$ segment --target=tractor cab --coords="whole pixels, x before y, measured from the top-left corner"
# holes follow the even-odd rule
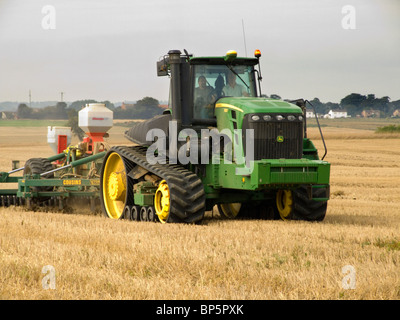
[[[236,52],[231,52],[225,57],[193,58],[189,60],[192,69],[191,76],[191,84],[193,115],[193,119],[210,119],[214,118],[214,110],[217,100],[224,97],[257,97],[257,90],[255,72],[254,66],[258,63],[257,59],[240,58],[236,60]]]
[[[171,80],[169,104],[173,120],[177,120],[183,127],[202,126],[216,126],[215,107],[218,100],[225,97],[256,97],[261,95],[259,87],[256,82],[261,80],[260,72],[255,67],[259,62],[260,52],[256,49],[255,58],[249,58],[237,57],[237,53],[232,50],[227,52],[226,56],[212,57],[193,57],[186,52],[183,54],[178,50],[172,50],[157,63],[157,68],[158,76],[170,76]]]

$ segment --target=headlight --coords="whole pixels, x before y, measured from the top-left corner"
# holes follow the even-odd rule
[[[281,115],[277,115],[276,118],[279,122],[280,121],[284,119],[285,118]]]
[[[260,120],[260,117],[258,115],[254,115],[250,118],[254,121],[256,121]]]
[[[301,122],[303,120],[303,116],[300,115],[298,118]]]
[[[294,115],[291,115],[287,116],[287,118],[290,122],[291,121],[295,120],[295,116]]]
[[[270,121],[272,119],[271,115],[264,115],[263,118],[265,121]]]

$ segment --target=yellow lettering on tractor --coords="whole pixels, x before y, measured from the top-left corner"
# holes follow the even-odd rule
[[[63,180],[63,185],[81,185],[81,180]]]

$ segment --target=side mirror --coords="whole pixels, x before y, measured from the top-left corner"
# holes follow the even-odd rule
[[[169,72],[168,58],[164,57],[162,60],[158,61],[157,62],[157,76],[168,76],[169,74],[168,70]]]

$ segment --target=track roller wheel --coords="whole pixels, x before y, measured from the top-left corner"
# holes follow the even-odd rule
[[[134,221],[139,221],[140,219],[140,208],[141,210],[140,206],[134,205],[131,208],[131,220]]]
[[[157,217],[155,209],[153,206],[149,206],[147,209],[147,215],[148,221],[153,222],[155,222],[157,219]]]
[[[131,220],[131,207],[128,205],[126,205],[124,209],[123,215],[124,219],[129,220]]]
[[[140,217],[140,221],[144,222],[147,221],[148,221],[147,208],[143,206],[144,207],[141,207],[139,215]]]

